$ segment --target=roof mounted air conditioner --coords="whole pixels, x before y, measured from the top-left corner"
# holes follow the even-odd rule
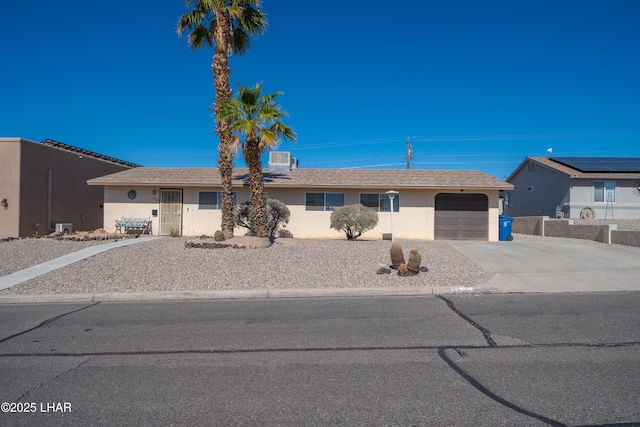
[[[287,172],[291,171],[293,167],[297,166],[297,159],[293,158],[290,152],[283,152],[271,151],[269,154],[269,172]]]

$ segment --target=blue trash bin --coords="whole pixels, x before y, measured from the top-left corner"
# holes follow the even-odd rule
[[[512,224],[514,219],[515,218],[503,215],[499,215],[499,241],[513,241],[512,230]]]

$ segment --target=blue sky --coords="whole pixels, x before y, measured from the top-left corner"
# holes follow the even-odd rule
[[[231,57],[233,87],[264,82],[264,91],[284,91],[280,102],[290,115],[285,121],[298,132],[297,144],[283,143],[279,149],[292,151],[302,167],[329,168],[406,168],[406,140],[410,137],[413,150],[412,169],[479,169],[503,179],[528,155],[544,155],[549,147],[558,156],[595,156],[640,157],[640,2],[635,0],[597,1],[455,1],[401,0],[384,5],[364,0],[289,1],[265,0],[262,5],[269,18],[269,31],[255,40],[247,55]],[[175,32],[175,22],[187,9],[182,0],[37,1],[4,3],[2,7],[0,85],[0,136],[41,140],[49,138],[150,167],[215,167],[218,143],[209,109],[214,98],[210,49],[193,52]]]

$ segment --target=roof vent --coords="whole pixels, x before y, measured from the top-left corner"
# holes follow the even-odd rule
[[[269,164],[268,162],[270,172],[288,172],[293,169],[297,168],[298,164],[297,158],[292,157],[290,152],[281,152],[273,151],[269,153]]]

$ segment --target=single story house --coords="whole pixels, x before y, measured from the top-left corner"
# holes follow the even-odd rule
[[[603,219],[640,219],[640,158],[563,157],[527,157],[506,180],[516,188],[504,194],[505,213],[512,216],[543,216],[573,218],[585,217]]]
[[[394,198],[394,237],[398,239],[471,239],[498,241],[499,192],[503,190],[512,190],[512,185],[479,171],[443,170],[361,170],[297,168],[295,160],[289,153],[273,152],[271,158],[292,158],[284,169],[270,163],[270,168],[264,170],[265,190],[268,197],[280,200],[287,205],[291,213],[290,221],[286,227],[296,238],[341,238],[345,235],[330,228],[330,214],[338,206],[361,203],[379,210],[378,226],[362,235],[362,239],[380,239],[391,232],[391,204],[386,192],[392,189],[400,193]],[[115,222],[125,216],[151,217],[153,234],[167,235],[176,233],[189,236],[212,235],[220,227],[221,219],[219,202],[220,178],[218,168],[146,168],[140,167],[88,180],[89,186],[104,186],[104,222],[106,231],[115,232]],[[235,168],[233,177],[234,195],[239,204],[250,199],[247,169]],[[246,229],[235,230],[235,234],[244,234]]]
[[[87,186],[86,181],[93,178],[130,169],[138,165],[51,140],[45,140],[40,143],[20,138],[0,138],[0,238],[11,237],[28,237],[36,235],[46,235],[58,228],[69,233],[79,229],[92,230],[103,226],[104,213],[102,208],[104,201],[103,187]]]

